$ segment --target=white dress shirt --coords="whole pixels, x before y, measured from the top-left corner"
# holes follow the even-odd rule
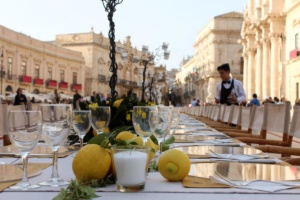
[[[234,85],[235,93],[237,97],[237,100],[239,103],[247,99],[246,98],[246,97],[244,89],[242,84],[241,81],[234,79]],[[222,82],[221,82],[217,84],[216,91],[216,97],[214,97],[218,100],[220,100],[222,84]],[[227,89],[229,89],[231,85],[232,79],[229,79],[230,83],[226,83],[222,85]]]

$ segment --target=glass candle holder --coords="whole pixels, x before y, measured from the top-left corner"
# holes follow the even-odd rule
[[[145,186],[146,179],[148,167],[148,160],[150,149],[149,147],[139,146],[116,146],[111,148],[112,150],[114,170],[116,177],[116,184],[118,191],[123,192],[135,192],[143,190]]]

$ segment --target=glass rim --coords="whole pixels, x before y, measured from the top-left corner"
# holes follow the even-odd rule
[[[71,107],[71,104],[39,104],[39,106],[46,106],[44,107],[49,106],[57,106],[55,107],[62,106],[66,106]]]
[[[41,111],[39,110],[11,110],[7,112],[21,112],[34,113],[38,112],[41,113]]]
[[[88,113],[91,113],[91,110],[73,110],[73,113],[81,112],[86,113],[84,112]]]
[[[120,146],[114,146],[110,147],[110,149],[115,150],[130,150],[128,149],[132,150],[136,149],[137,150],[151,150],[151,148],[147,146],[135,145],[131,145],[125,146],[127,145],[122,145]]]

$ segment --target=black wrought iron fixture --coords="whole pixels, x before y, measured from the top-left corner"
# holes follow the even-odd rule
[[[116,55],[115,35],[115,24],[113,21],[113,17],[115,10],[116,12],[116,7],[117,5],[122,3],[124,1],[122,0],[101,0],[105,9],[106,12],[108,12],[109,27],[110,27],[108,35],[110,42],[110,53],[109,55],[111,62],[109,70],[112,74],[110,78],[109,84],[111,91],[111,95],[113,99],[116,99],[118,95],[118,93],[115,89],[118,78],[117,72],[118,68],[118,66],[116,62],[115,53]]]
[[[145,90],[146,84],[145,86],[146,74],[148,64],[154,64],[160,60],[161,56],[164,56],[164,59],[169,59],[170,51],[166,50],[168,49],[168,44],[164,42],[161,47],[156,48],[156,52],[155,54],[151,53],[148,51],[149,47],[144,45],[142,47],[142,54],[140,57],[136,55],[126,53],[122,53],[122,60],[124,61],[128,60],[134,63],[138,63],[142,65],[143,67],[143,74],[142,90],[141,101],[144,102],[145,102]],[[120,50],[118,51],[122,52],[123,51],[122,46],[117,48]],[[163,50],[163,53],[160,51]]]

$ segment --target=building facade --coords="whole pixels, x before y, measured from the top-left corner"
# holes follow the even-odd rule
[[[195,50],[195,54],[193,58],[183,64],[181,71],[176,77],[176,84],[179,85],[184,86],[183,96],[186,101],[190,101],[191,99],[196,98],[203,102],[214,102],[216,94],[216,86],[221,80],[217,71],[218,66],[225,63],[229,63],[231,70],[231,74],[233,78],[242,81],[243,68],[242,49],[242,45],[237,42],[240,37],[240,34],[243,21],[243,14],[235,12],[232,12],[214,17],[197,35],[196,41],[194,45]]]
[[[91,95],[93,91],[102,93],[106,96],[110,95],[109,81],[112,73],[109,70],[111,62],[109,56],[109,38],[104,37],[102,33],[98,34],[94,33],[92,28],[91,31],[87,33],[82,33],[58,35],[56,37],[55,44],[62,47],[82,53],[87,68],[85,71],[86,82],[85,87],[86,95]],[[132,90],[140,99],[141,93],[141,86],[144,67],[141,64],[132,62],[136,55],[138,59],[142,58],[143,52],[138,50],[131,45],[130,35],[128,36],[123,43],[119,41],[116,42],[117,50],[116,57],[116,61],[118,65],[118,81],[116,87],[116,89],[119,95],[127,94],[127,91]],[[146,76],[147,81],[149,81],[151,75],[155,74],[154,63],[149,63],[147,67]],[[124,60],[121,56],[125,53],[127,53],[128,58]]]
[[[50,93],[55,89],[66,94],[73,94],[75,90],[79,90],[80,93],[84,93],[85,83],[85,67],[84,60],[81,53],[62,48],[52,44],[34,39],[21,33],[18,33],[0,25],[0,52],[4,53],[1,63],[1,94],[5,95],[16,92],[18,88],[24,89],[31,93]]]
[[[285,0],[249,0],[244,15],[244,20],[242,29],[240,42],[243,46],[244,70],[244,85],[248,99],[252,96],[255,92],[261,100],[269,96],[276,97],[285,96],[286,93],[285,88],[285,68],[283,64],[286,59],[285,49],[286,43],[286,32],[285,28],[286,20],[286,15],[284,12]]]

